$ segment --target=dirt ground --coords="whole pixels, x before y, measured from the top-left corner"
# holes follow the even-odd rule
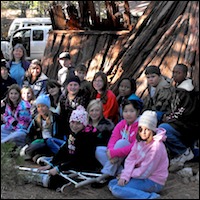
[[[30,184],[16,186],[15,188],[5,190],[1,191],[1,199],[117,199],[113,197],[107,186],[100,189],[93,189],[90,185],[79,187],[81,188],[75,188],[73,183],[68,187],[65,193],[58,192],[56,191],[29,183]],[[170,173],[166,184],[163,190],[160,194],[161,195],[160,199],[199,199],[199,182],[190,181],[190,182],[186,181],[178,175],[174,173]],[[199,163],[195,162],[196,163],[189,163],[187,167],[192,167],[193,171],[197,172],[199,169]]]
[[[76,189],[72,183],[67,189],[67,192],[63,194],[63,193],[58,192],[29,183],[31,184],[19,185],[14,188],[12,187],[6,189],[1,187],[1,199],[116,199],[115,196],[114,198],[106,185],[104,188],[98,189],[94,189],[89,185],[81,187]],[[160,194],[161,194],[161,199],[199,199],[199,183],[195,182],[188,182],[176,174],[170,173],[167,181],[165,186],[163,190]],[[6,36],[8,28],[14,17],[12,15],[13,13],[6,11],[2,11],[1,16],[2,29],[5,33],[0,32],[2,36]],[[188,167],[192,167],[195,171],[199,171],[199,163],[190,163]],[[16,13],[14,13],[14,14],[16,18]]]

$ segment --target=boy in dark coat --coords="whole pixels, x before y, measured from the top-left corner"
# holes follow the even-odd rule
[[[199,125],[197,116],[199,108],[199,101],[193,85],[192,80],[187,78],[187,74],[188,68],[183,64],[177,64],[173,70],[173,78],[175,82],[175,90],[171,105],[171,112],[165,115],[163,119],[165,123],[162,123],[159,127],[166,129],[167,138],[165,143],[171,158],[170,162],[170,166],[169,170],[174,171],[179,169],[183,167],[185,162],[193,159],[194,157],[193,150],[195,141],[199,139],[199,134],[198,136],[199,129]]]

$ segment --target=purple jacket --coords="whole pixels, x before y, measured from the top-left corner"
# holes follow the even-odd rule
[[[7,104],[5,109],[5,113],[3,115],[5,123],[5,128],[11,130],[15,131],[18,130],[22,129],[27,130],[28,127],[32,119],[30,110],[31,106],[31,104],[30,103],[23,100],[21,100],[18,105],[14,113],[12,113],[11,107]]]

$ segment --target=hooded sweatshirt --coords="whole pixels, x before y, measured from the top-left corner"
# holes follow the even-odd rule
[[[121,177],[119,177],[128,181],[132,178],[141,179],[149,179],[159,184],[164,185],[167,179],[168,175],[168,171],[169,161],[167,153],[165,146],[163,142],[166,138],[165,133],[166,135],[166,130],[162,128],[157,128],[156,133],[157,134],[153,136],[153,140],[149,143],[146,143],[146,141],[137,141],[131,150],[130,154],[127,157],[125,161],[124,169],[122,170]]]
[[[167,123],[171,125],[176,130],[181,133],[181,137],[183,142],[187,146],[193,145],[194,141],[199,138],[198,129],[199,131],[199,121],[197,117],[199,113],[199,99],[198,95],[199,95],[195,90],[191,79],[185,79],[181,84],[176,87],[173,99],[172,98],[171,108],[171,112],[167,117]]]
[[[130,151],[136,140],[136,135],[138,128],[138,120],[139,119],[135,120],[133,124],[129,125],[127,124],[126,120],[121,120],[115,127],[113,131],[107,146],[107,149],[109,149],[111,158],[116,157],[126,157]],[[130,145],[120,148],[114,149],[114,147],[117,141],[119,140],[122,139],[127,140],[130,144]]]

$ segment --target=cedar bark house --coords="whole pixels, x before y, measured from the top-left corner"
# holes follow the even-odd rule
[[[61,52],[66,50],[70,52],[73,64],[84,63],[88,68],[87,80],[92,80],[93,76],[98,70],[102,70],[108,75],[111,89],[117,94],[117,83],[120,77],[126,76],[136,78],[138,90],[135,92],[141,97],[145,96],[146,86],[146,79],[143,73],[147,65],[157,65],[163,74],[171,78],[173,66],[177,63],[185,63],[189,68],[189,76],[193,79],[196,91],[199,91],[199,1],[151,1],[135,25],[131,20],[128,0],[124,2],[124,13],[120,12],[118,6],[117,1],[105,1],[107,13],[107,19],[101,19],[96,12],[93,1],[81,1],[79,4],[80,16],[78,16],[78,12],[75,7],[68,8],[67,13],[71,18],[67,19],[60,5],[52,5],[50,9],[50,14],[53,25],[53,29],[50,33],[42,61],[43,67],[43,71],[51,78],[57,78],[57,72],[59,68],[57,57]]]

